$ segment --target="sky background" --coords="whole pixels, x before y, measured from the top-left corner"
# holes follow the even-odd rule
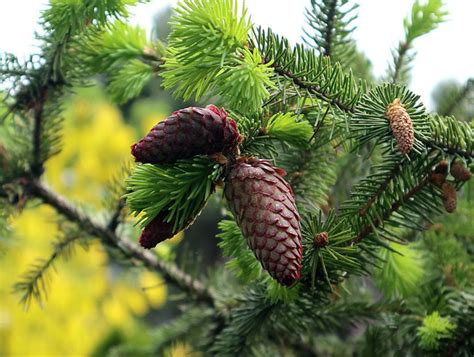
[[[431,109],[431,92],[435,85],[442,80],[453,79],[463,82],[468,78],[474,77],[474,26],[471,21],[474,13],[474,0],[444,0],[449,13],[448,20],[432,33],[415,41],[417,56],[414,62],[410,88],[422,97],[424,103]],[[403,20],[409,13],[413,0],[359,0],[359,17],[355,23],[358,27],[354,34],[360,50],[365,53],[372,62],[374,74],[379,77],[384,74],[391,56],[391,51],[403,37]],[[42,9],[46,8],[47,0],[17,0],[6,1],[1,5],[0,18],[0,52],[10,52],[22,58],[35,51],[34,33],[41,28],[37,23]],[[305,24],[304,9],[310,4],[310,0],[246,0],[246,4],[253,23],[265,27],[270,27],[276,32],[289,38],[293,43],[301,41],[302,28]],[[176,4],[178,0],[153,0],[147,4],[141,4],[133,8],[131,21],[145,28],[151,33],[154,15],[165,7]]]

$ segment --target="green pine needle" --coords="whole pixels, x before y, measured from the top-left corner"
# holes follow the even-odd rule
[[[450,322],[449,318],[445,317],[441,317],[438,311],[434,311],[434,312],[424,318],[423,321],[422,326],[419,327],[417,331],[417,335],[419,339],[421,347],[426,350],[435,350],[439,348],[442,339],[446,339],[451,337],[456,326],[456,325]]]
[[[110,82],[107,88],[113,99],[118,103],[124,103],[140,94],[143,88],[151,79],[153,75],[153,68],[139,60],[133,59],[125,65],[114,75],[110,78]]]
[[[397,144],[392,132],[389,121],[386,116],[386,112],[388,107],[396,98],[400,99],[412,122],[415,134],[415,141],[412,150],[419,154],[425,150],[424,140],[430,136],[430,129],[428,117],[426,110],[423,105],[419,100],[419,96],[411,92],[407,88],[392,84],[384,84],[373,89],[361,99],[351,120],[350,126],[353,133],[352,136],[356,141],[355,148],[359,148],[369,142],[373,141],[375,145],[382,145],[389,148],[392,152],[399,150],[396,147]]]
[[[168,210],[165,221],[174,223],[174,229],[183,229],[190,218],[196,216],[214,190],[214,185],[221,173],[220,165],[204,157],[197,157],[187,160],[181,160],[174,164],[164,165],[141,164],[136,167],[130,177],[126,180],[129,193],[125,195],[130,210],[135,216],[139,216],[139,224],[144,227],[163,210]]]
[[[310,123],[306,120],[298,120],[298,116],[292,113],[280,113],[273,115],[266,123],[267,135],[288,143],[300,148],[307,148],[312,137],[313,133],[313,129]]]
[[[407,298],[417,293],[422,281],[426,274],[424,257],[419,250],[411,245],[403,245],[395,243],[390,243],[391,250],[387,249],[381,250],[380,257],[383,261],[381,268],[376,270],[377,283],[387,297],[395,297],[399,296]]]
[[[441,23],[445,21],[448,12],[443,9],[444,4],[442,0],[428,0],[425,4],[421,4],[419,0],[417,0],[413,5],[410,16],[404,20],[404,25],[406,38],[406,42],[410,43],[417,38],[422,36],[436,29]]]

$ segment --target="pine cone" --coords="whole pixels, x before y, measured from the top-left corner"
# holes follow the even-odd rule
[[[274,168],[269,161],[250,158],[243,158],[233,166],[226,180],[224,191],[230,207],[240,228],[250,247],[257,258],[274,279],[284,285],[290,286],[300,278],[302,255],[302,250],[300,224],[300,217],[297,210],[293,193],[290,186],[282,177],[285,173],[282,169]]]
[[[455,211],[457,204],[457,194],[454,186],[449,182],[445,182],[441,187],[443,204],[445,209],[448,213],[451,213]]]
[[[468,181],[471,177],[471,173],[461,162],[457,161],[451,165],[451,175],[458,181]]]
[[[162,211],[151,221],[147,225],[143,230],[139,238],[139,242],[141,246],[147,249],[153,248],[159,243],[166,240],[172,238],[177,232],[173,232],[173,223],[163,222],[166,215],[166,211]]]
[[[184,226],[173,229],[174,223],[172,222],[165,222],[164,220],[168,213],[167,209],[162,210],[154,219],[150,221],[142,231],[139,240],[140,245],[144,248],[149,249],[154,248],[158,244],[164,241],[173,237],[181,231],[186,229],[193,224],[195,220],[203,210],[207,202],[204,202],[199,210],[197,214],[189,216]]]
[[[445,183],[448,172],[449,165],[448,161],[444,160],[441,160],[437,165],[433,171],[429,176],[429,182],[434,185],[441,188],[444,182]]]
[[[400,152],[404,154],[408,154],[412,149],[414,142],[414,130],[412,121],[410,117],[405,109],[402,105],[399,98],[397,98],[388,106],[387,110],[386,115],[389,120],[390,126],[392,130],[393,135],[397,142]]]
[[[440,187],[445,183],[446,177],[446,175],[444,174],[433,172],[429,175],[429,182],[434,185],[438,187]]]
[[[148,163],[172,163],[179,159],[189,158],[198,155],[207,155],[234,150],[241,139],[235,121],[228,118],[226,111],[210,104],[206,108],[190,107],[176,111],[170,117],[154,126],[148,134],[136,144],[132,145],[131,151],[137,162]]]

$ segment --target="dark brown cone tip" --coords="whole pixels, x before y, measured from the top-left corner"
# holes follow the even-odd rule
[[[230,207],[243,234],[250,248],[254,253],[256,257],[273,278],[283,285],[292,286],[300,277],[302,254],[300,219],[290,185],[282,177],[279,170],[274,168],[269,161],[243,157],[238,159],[226,179],[224,192]]]
[[[162,163],[173,163],[180,159],[190,158],[197,155],[209,155],[221,152],[230,152],[235,151],[241,139],[235,120],[229,118],[226,111],[213,105],[209,105],[205,108],[191,107],[175,111],[171,116],[155,125],[146,136],[137,143],[131,146],[131,152],[137,162],[157,164]]]
[[[171,223],[164,222],[165,214],[160,213],[151,221],[148,224],[143,230],[139,238],[139,242],[142,247],[148,249],[154,248],[157,244],[173,237],[177,232],[173,232],[173,224]]]

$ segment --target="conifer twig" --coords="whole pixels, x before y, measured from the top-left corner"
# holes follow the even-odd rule
[[[452,115],[457,106],[465,99],[472,90],[474,90],[474,79],[470,78],[467,82],[445,110],[441,112],[439,112],[440,115],[447,116]]]
[[[351,241],[354,243],[358,243],[368,236],[378,227],[403,205],[419,192],[429,183],[428,176],[425,176],[418,184],[406,193],[398,200],[393,203],[390,209],[384,215],[373,222],[373,224],[369,224],[365,225],[355,238]]]
[[[320,88],[317,85],[313,84],[306,83],[295,75],[292,72],[281,67],[275,62],[270,65],[274,68],[276,73],[289,79],[296,85],[301,88],[306,90],[312,94],[319,99],[323,100],[329,104],[337,107],[346,113],[353,114],[355,110],[335,98],[332,98]],[[264,60],[265,64],[268,62]]]
[[[117,235],[109,229],[96,222],[89,216],[80,210],[70,202],[53,191],[38,180],[31,180],[26,183],[26,187],[31,195],[39,199],[45,203],[53,207],[57,212],[76,224],[84,231],[103,240],[107,243],[116,247],[124,254],[137,262],[141,262],[145,266],[160,273],[166,281],[195,296],[197,300],[204,302],[210,305],[214,305],[214,294],[205,284],[195,279],[177,267],[174,263],[162,261],[155,255],[149,251],[145,250],[134,243]]]

